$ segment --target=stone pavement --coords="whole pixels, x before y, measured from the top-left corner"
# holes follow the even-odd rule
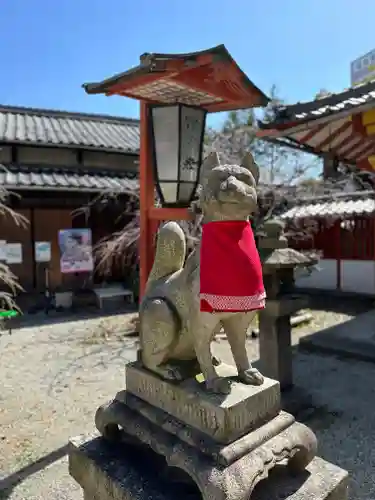
[[[305,337],[300,340],[300,348],[304,350],[321,352],[325,352],[329,354],[336,354],[345,357],[349,357],[366,361],[371,361],[375,362],[375,308],[365,313],[360,314],[347,322],[333,326]]]
[[[25,328],[15,331],[13,335],[0,336],[0,347],[3,363],[0,363],[0,379],[2,383],[0,397],[0,500],[54,500],[83,500],[80,488],[69,476],[66,456],[56,461],[71,436],[94,430],[94,415],[98,406],[112,397],[114,391],[123,388],[125,363],[134,360],[138,339],[122,335],[124,318],[117,316],[112,318],[85,320]],[[295,383],[313,397],[316,409],[311,415],[307,424],[312,427],[319,440],[319,454],[324,458],[350,471],[351,497],[357,500],[375,500],[375,482],[373,472],[375,460],[375,430],[373,415],[375,364],[315,354],[297,353],[294,358]],[[314,313],[314,323],[293,330],[294,345],[304,335],[338,321],[350,321],[349,308],[345,303],[346,314],[334,315],[328,312]],[[233,363],[226,341],[214,342],[214,353],[225,362]],[[258,359],[258,339],[250,339],[247,348],[251,359]],[[119,327],[119,333],[106,335],[108,330],[116,331],[115,325]],[[111,322],[117,323],[111,328],[102,328]]]

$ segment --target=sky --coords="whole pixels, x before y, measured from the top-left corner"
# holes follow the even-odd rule
[[[266,93],[275,83],[280,97],[291,103],[313,99],[316,93],[323,88],[333,92],[342,90],[350,85],[350,62],[358,57],[375,48],[375,0],[190,0],[186,2],[173,0],[3,0],[0,5],[2,59],[0,85],[0,104],[138,117],[139,106],[137,101],[115,96],[86,95],[81,86],[85,82],[99,81],[138,64],[140,55],[145,52],[179,53],[202,50],[223,43],[252,81]]]

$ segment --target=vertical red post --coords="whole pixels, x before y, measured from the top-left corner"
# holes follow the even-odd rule
[[[154,206],[154,178],[151,151],[151,140],[148,119],[148,107],[146,103],[141,100],[140,107],[140,239],[139,243],[140,269],[140,298],[143,296],[145,289],[148,277],[152,267],[154,250],[153,248],[155,228],[155,222],[151,221],[149,215],[151,210]]]
[[[335,222],[334,229],[334,243],[335,247],[336,265],[336,288],[337,290],[341,290],[342,283],[341,262],[341,221],[339,220]]]

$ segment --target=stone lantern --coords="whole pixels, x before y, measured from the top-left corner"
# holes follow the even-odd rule
[[[282,221],[276,219],[265,222],[263,234],[258,241],[258,247],[263,265],[264,282],[267,294],[266,308],[259,312],[259,333],[260,363],[262,372],[268,377],[278,380],[283,391],[293,386],[292,352],[291,339],[291,315],[297,311],[307,306],[307,298],[293,293],[294,283],[294,272],[297,267],[304,267],[317,263],[314,259],[288,247],[287,239],[284,234],[285,225]]]

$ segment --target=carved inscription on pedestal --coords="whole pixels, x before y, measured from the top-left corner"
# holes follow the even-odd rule
[[[190,380],[177,384],[165,381],[141,367],[136,363],[129,363],[126,368],[126,388],[128,392],[161,409],[183,422],[205,433],[221,443],[229,443],[249,432],[265,422],[275,417],[280,412],[280,390],[278,381],[267,379],[262,386],[249,386],[233,381],[231,393],[227,395],[208,394],[196,380]],[[235,376],[235,369],[226,365],[221,365],[218,369],[221,376]]]

